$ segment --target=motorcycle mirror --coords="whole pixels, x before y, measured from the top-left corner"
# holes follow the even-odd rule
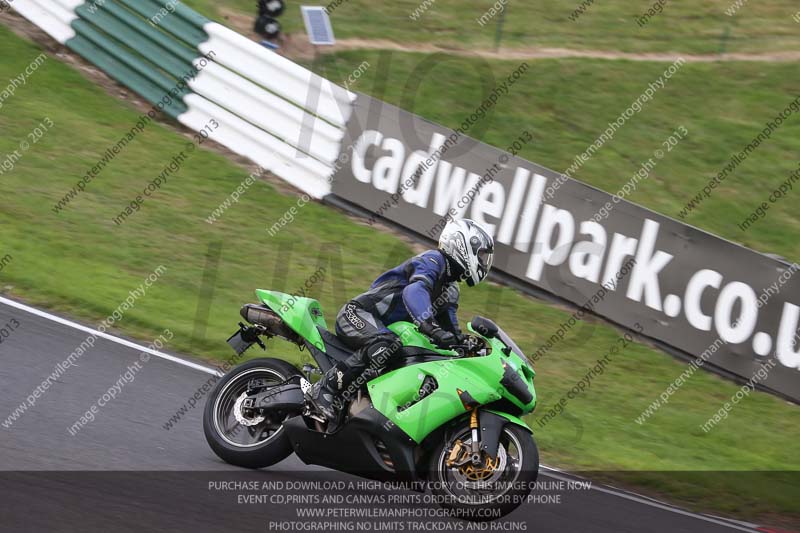
[[[481,316],[477,316],[472,319],[471,323],[472,329],[487,338],[493,338],[498,335],[499,327],[491,320]]]

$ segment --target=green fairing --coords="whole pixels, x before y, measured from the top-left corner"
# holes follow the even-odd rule
[[[452,359],[422,363],[398,369],[383,375],[369,382],[368,387],[374,407],[418,443],[441,425],[467,413],[458,395],[458,390],[467,391],[482,406],[503,398],[518,406],[525,414],[533,410],[536,400],[533,384],[534,372],[523,359],[513,352],[507,357],[502,351],[504,345],[497,339],[486,339],[492,348],[491,353],[484,357],[461,358],[455,357],[455,352],[437,349],[410,323],[401,322],[390,325],[389,329],[399,335],[405,346],[416,346],[445,355],[452,355]],[[523,404],[509,393],[499,382],[503,377],[503,362],[515,369],[528,386],[534,398],[527,404]],[[435,391],[419,401],[419,391],[426,376],[432,376],[438,385]],[[514,423],[527,427],[519,418],[498,412],[502,416]]]
[[[319,350],[325,352],[325,345],[317,328],[321,327],[327,330],[327,325],[319,302],[314,299],[286,294],[276,291],[272,291],[257,289],[256,294],[259,300],[280,316],[283,321],[295,332],[310,342]]]
[[[414,324],[407,322],[396,322],[386,327],[401,338],[403,346],[412,347],[417,347],[445,355],[451,355],[455,356],[456,352],[449,350],[441,350],[431,343],[428,337],[419,332],[417,328]]]
[[[462,358],[455,351],[438,349],[410,322],[397,322],[387,327],[401,339],[404,346],[421,348],[430,352],[451,357],[446,359],[406,366],[379,376],[367,384],[374,407],[419,444],[429,434],[446,423],[468,413],[457,394],[459,390],[468,392],[482,407],[503,398],[525,413],[530,413],[537,403],[533,382],[535,373],[528,363],[517,353],[506,355],[502,350],[506,348],[501,340],[485,338],[492,350],[487,356]],[[257,290],[258,299],[279,315],[290,328],[324,352],[325,346],[318,329],[327,327],[319,302],[313,299],[285,294],[277,291]],[[531,392],[532,400],[524,405],[500,383],[504,375],[504,364],[515,370]],[[419,392],[427,375],[433,377],[438,385],[434,392],[420,400]],[[530,430],[520,418],[500,411],[488,410],[518,425]],[[479,336],[468,324],[468,331]]]
[[[533,433],[529,426],[520,418],[510,414],[501,411],[490,409],[485,409],[481,411],[489,412],[495,414],[504,418],[510,422],[516,425],[520,426]]]

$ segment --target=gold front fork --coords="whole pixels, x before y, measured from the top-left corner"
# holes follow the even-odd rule
[[[470,417],[470,425],[472,441],[471,444],[471,460],[474,465],[478,465],[481,464],[480,453],[480,441],[478,409],[477,407],[472,409]]]

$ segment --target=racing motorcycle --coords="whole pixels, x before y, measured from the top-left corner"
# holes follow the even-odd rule
[[[265,290],[257,290],[258,304],[245,304],[239,312],[246,322],[227,341],[239,355],[255,344],[266,350],[262,338],[281,337],[309,351],[317,365],[305,364],[302,369],[277,358],[256,358],[240,364],[219,380],[208,397],[203,418],[204,434],[211,448],[224,461],[241,467],[260,468],[276,464],[294,453],[306,464],[314,464],[376,480],[408,483],[413,490],[431,490],[437,503],[453,515],[478,522],[510,513],[524,501],[536,481],[539,467],[538,450],[531,431],[520,417],[533,411],[536,403],[533,366],[513,340],[491,320],[476,316],[468,325],[464,344],[440,350],[410,322],[398,322],[388,326],[403,345],[384,367],[363,377],[360,388],[344,401],[341,421],[331,432],[304,396],[314,377],[353,354],[328,328],[318,300]],[[487,508],[495,512],[477,512]]]

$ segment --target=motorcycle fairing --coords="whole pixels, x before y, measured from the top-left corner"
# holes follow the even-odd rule
[[[324,466],[367,478],[386,481],[416,481],[418,477],[415,455],[416,443],[397,427],[393,427],[389,420],[370,405],[350,418],[346,424],[334,433],[330,434],[316,431],[308,427],[302,416],[296,416],[284,422],[283,426],[296,454],[304,463]]]
[[[462,392],[466,392],[480,405],[487,405],[501,399],[510,402],[522,412],[530,412],[535,405],[536,399],[533,383],[534,373],[517,354],[511,351],[506,355],[503,342],[496,338],[486,338],[491,348],[491,353],[482,357],[444,359],[402,367],[384,374],[370,381],[367,386],[374,407],[418,443],[438,427],[468,412],[468,408],[462,401]],[[501,383],[510,373],[518,377],[521,384],[527,388],[529,402],[522,402]],[[437,385],[435,390],[420,399],[420,391],[427,377],[434,379]],[[389,326],[405,333],[406,337],[412,335],[405,322]],[[519,418],[508,415],[506,420],[527,427]],[[447,351],[434,350],[440,353]]]
[[[326,346],[317,328],[321,327],[327,330],[327,325],[319,302],[314,299],[286,294],[276,291],[257,289],[256,294],[260,301],[281,317],[284,322],[296,333],[305,339],[320,351],[325,352]]]

